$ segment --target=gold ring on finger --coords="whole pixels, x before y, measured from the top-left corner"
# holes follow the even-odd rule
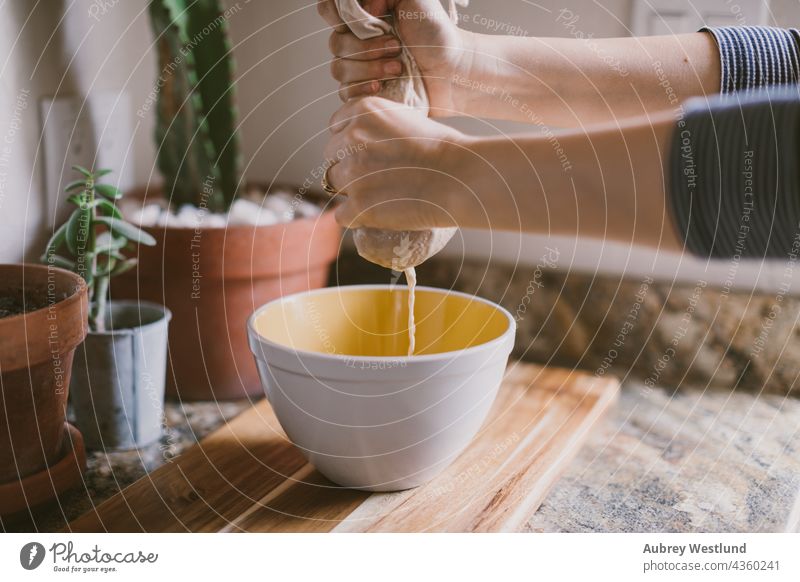
[[[334,197],[340,193],[331,183],[328,176],[328,173],[335,163],[326,168],[321,179],[321,185],[323,189],[330,197]]]

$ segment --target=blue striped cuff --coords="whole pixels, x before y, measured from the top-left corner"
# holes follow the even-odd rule
[[[685,117],[678,122],[671,148],[669,196],[673,220],[688,250],[702,257],[757,258],[790,256],[800,252],[800,147],[800,86],[791,88],[767,89],[748,95],[717,96],[711,99],[695,98],[685,103]]]
[[[720,92],[725,93],[748,91],[766,86],[797,83],[800,79],[800,33],[795,29],[788,29],[760,26],[742,26],[740,27],[703,27],[700,32],[709,32],[715,39],[720,52],[722,78]]]

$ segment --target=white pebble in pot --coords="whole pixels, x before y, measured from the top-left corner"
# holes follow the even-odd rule
[[[276,193],[267,196],[264,201],[264,208],[273,212],[280,222],[288,222],[294,220],[295,209],[290,196],[284,193]]]
[[[259,226],[272,225],[277,223],[278,219],[273,211],[261,205],[249,200],[239,198],[234,201],[230,208],[228,217],[230,225],[254,225]]]
[[[195,227],[202,223],[204,215],[206,211],[191,204],[183,204],[173,218],[172,226]]]
[[[301,199],[297,206],[297,212],[301,217],[308,218],[312,218],[316,217],[320,215],[322,211],[320,207],[310,202]]]
[[[148,204],[138,210],[134,210],[131,214],[131,220],[143,226],[156,226],[163,211],[162,207],[158,204]]]

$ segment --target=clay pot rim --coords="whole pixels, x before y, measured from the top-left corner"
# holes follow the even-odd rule
[[[56,302],[51,305],[47,305],[38,309],[22,313],[12,316],[0,318],[0,330],[5,325],[10,325],[22,320],[24,318],[31,317],[55,306],[59,306],[59,308],[65,308],[76,302],[80,302],[82,298],[82,293],[87,286],[85,280],[79,275],[66,269],[49,265],[44,265],[33,263],[6,263],[0,265],[0,271],[13,268],[22,271],[28,269],[43,270],[47,271],[52,270],[57,274],[73,280],[75,284],[73,292],[67,297]]]

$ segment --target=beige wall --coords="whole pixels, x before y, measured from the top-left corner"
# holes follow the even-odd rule
[[[133,173],[138,183],[149,181],[153,168],[152,119],[134,116],[152,88],[155,70],[144,0],[76,0],[70,3],[53,0],[37,3],[5,2],[0,10],[0,54],[7,55],[0,78],[0,139],[6,148],[0,157],[0,262],[37,257],[47,230],[52,228],[52,219],[48,217],[39,139],[41,128],[38,100],[44,95],[63,94],[82,95],[95,88],[125,90],[131,97]],[[230,22],[236,57],[241,128],[248,179],[302,182],[319,163],[329,117],[339,104],[334,85],[328,74],[327,31],[317,15],[313,0],[226,0],[232,11]],[[488,32],[481,23],[485,18],[522,29],[531,35],[564,35],[555,19],[559,8],[567,7],[580,16],[581,29],[598,37],[626,35],[632,0],[539,0],[535,3],[522,0],[473,0],[463,26]],[[564,266],[592,270],[625,271],[634,275],[652,270],[654,256],[648,251],[586,241],[560,240]],[[548,240],[511,234],[465,233],[466,249],[457,243],[449,251],[484,256],[491,247],[491,256],[535,264]],[[661,275],[691,279],[707,271],[705,266],[691,260],[660,256],[655,268]],[[795,0],[772,0],[775,21],[783,25],[800,24],[800,3]],[[756,283],[769,285],[770,273],[757,268],[741,270],[736,283],[746,286]],[[521,131],[525,126],[498,123],[501,131]],[[728,266],[715,265],[710,270],[722,278]],[[486,131],[474,123],[460,123],[468,131]],[[89,15],[92,9],[99,22]]]
[[[42,96],[69,95],[82,98],[92,90],[116,90],[124,88],[131,93],[134,103],[145,96],[154,76],[154,64],[146,51],[150,39],[149,24],[142,13],[144,2],[119,1],[96,19],[88,16],[92,2],[76,1],[68,12],[64,7],[68,3],[57,0],[42,2],[5,2],[0,9],[0,100],[0,148],[5,147],[0,163],[0,262],[34,260],[41,252],[48,230],[53,231],[43,171],[43,148],[40,143],[42,124],[39,103]],[[130,137],[135,175],[139,181],[145,181],[152,162],[151,125],[146,119]]]

